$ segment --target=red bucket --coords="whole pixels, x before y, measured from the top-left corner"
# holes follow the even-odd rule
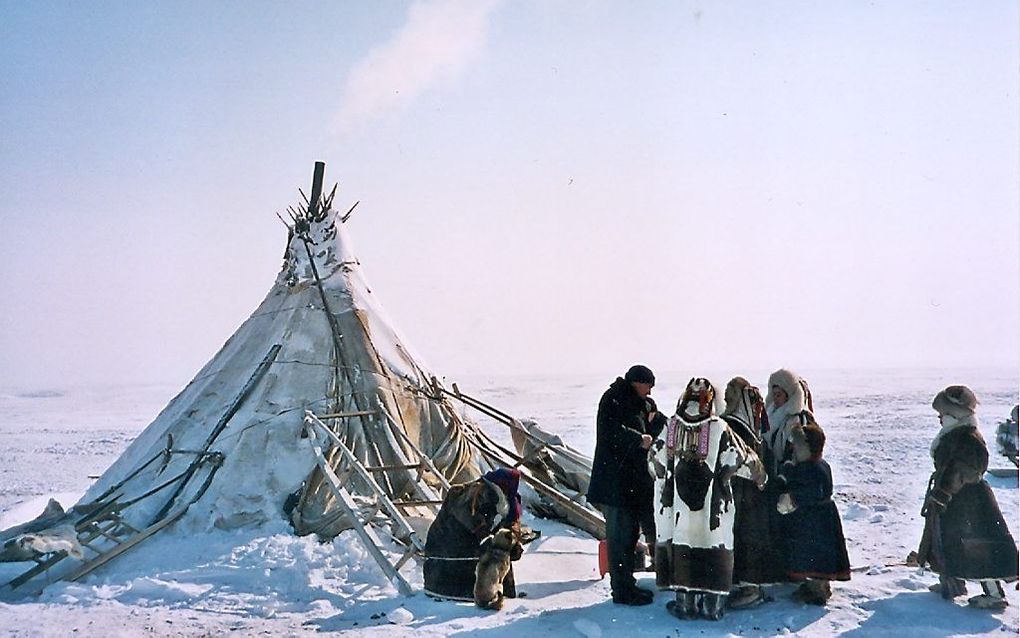
[[[606,540],[600,540],[598,544],[598,567],[601,580],[609,571],[609,559],[608,544]],[[644,571],[647,553],[647,549],[644,543],[639,541],[635,547],[635,553],[636,557],[635,564],[635,571]]]

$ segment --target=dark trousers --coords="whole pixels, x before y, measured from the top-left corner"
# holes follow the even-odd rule
[[[641,536],[643,536],[650,556],[653,552],[656,544],[656,529],[653,505],[650,501],[646,507],[641,508],[639,520]]]
[[[637,584],[633,575],[634,567],[634,549],[639,537],[642,511],[638,508],[607,506],[601,507],[605,517],[611,588],[614,593],[623,593],[634,588]]]

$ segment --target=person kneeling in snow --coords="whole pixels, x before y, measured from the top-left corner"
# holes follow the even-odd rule
[[[831,470],[822,457],[825,441],[824,431],[816,424],[796,426],[789,431],[795,461],[787,461],[779,470],[777,484],[780,494],[777,508],[782,517],[780,523],[786,559],[787,577],[794,581],[805,581],[794,593],[794,597],[809,604],[824,605],[831,596],[830,580],[850,580],[850,566],[839,513],[831,498],[833,487]]]
[[[514,531],[515,542],[509,553],[512,561],[518,560],[522,555],[520,520],[522,508],[518,491],[520,471],[516,469],[499,468],[472,482],[452,486],[427,534],[425,549],[426,556],[423,569],[425,593],[436,597],[471,602],[475,602],[474,589],[478,559],[482,552],[481,543],[500,528],[508,528]],[[502,581],[502,595],[510,599],[517,596],[512,566]]]
[[[977,580],[983,588],[983,594],[970,598],[968,603],[979,608],[1000,609],[1008,606],[1000,580],[1011,582],[1018,578],[1018,551],[991,489],[983,477],[988,465],[989,455],[975,416],[977,398],[968,387],[957,385],[948,387],[935,396],[932,406],[939,415],[941,428],[929,448],[935,467],[921,513],[926,519],[917,559],[922,568],[927,564],[940,575],[939,583],[930,588],[947,600],[966,593],[965,580]]]

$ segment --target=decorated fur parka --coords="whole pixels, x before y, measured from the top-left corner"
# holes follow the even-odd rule
[[[734,525],[734,560],[733,579],[735,584],[766,584],[785,580],[785,575],[781,550],[770,538],[771,502],[767,494],[752,481],[737,476],[732,483],[732,488],[736,510]],[[759,390],[742,377],[736,377],[727,384],[725,395],[725,409],[722,416],[732,431],[760,458],[764,457],[765,449],[761,438],[763,430],[768,430],[764,414],[764,400]]]
[[[942,576],[970,580],[1016,580],[1018,575],[1018,551],[991,489],[983,477],[988,465],[988,452],[971,407],[950,404],[945,398],[940,405],[939,398],[958,386],[951,386],[937,397],[933,406],[942,416],[943,427],[933,442],[931,452],[935,469],[931,477],[924,507],[925,524],[917,560],[922,566],[926,564]]]
[[[698,378],[691,380],[678,404],[676,414],[655,441],[650,466],[655,477],[655,509],[657,540],[655,554],[656,584],[661,588],[725,596],[731,590],[733,572],[733,529],[735,510],[731,479],[740,475],[761,487],[767,478],[760,460],[717,414],[722,402],[709,380]]]

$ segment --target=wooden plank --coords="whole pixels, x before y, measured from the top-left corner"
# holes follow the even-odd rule
[[[366,416],[377,414],[377,411],[373,410],[359,410],[357,411],[353,411],[332,413],[321,415],[315,415],[318,419],[343,418]]]
[[[321,195],[324,176],[325,162],[317,161],[314,163],[312,188],[308,207],[309,217],[314,219],[317,215],[319,210],[319,202]]]
[[[373,472],[377,472],[399,470],[421,469],[423,465],[420,464],[401,464],[393,465],[371,466],[363,466],[366,471]]]
[[[107,530],[101,530],[97,530],[101,535],[115,543],[122,543],[123,539],[111,533]],[[112,525],[108,529],[110,530],[117,525]],[[134,533],[140,533],[135,531]]]
[[[426,465],[433,474],[440,482],[446,492],[451,488],[451,484],[432,462],[413,442],[401,426],[395,423],[388,413],[386,415],[391,431],[397,433],[400,437],[412,450],[419,458],[422,463]]]
[[[403,595],[410,596],[414,594],[413,590],[410,585],[382,552],[379,548],[380,542],[370,525],[363,525],[357,514],[357,509],[350,496],[343,487],[335,473],[325,457],[320,446],[313,442],[312,446],[319,467],[327,479],[326,483],[330,487],[337,499],[338,504],[350,520],[353,527],[366,548],[389,578]]]
[[[160,531],[179,519],[188,509],[189,504],[169,515],[150,526],[138,534],[122,542],[97,558],[84,564],[63,578],[72,582],[81,578]]]

